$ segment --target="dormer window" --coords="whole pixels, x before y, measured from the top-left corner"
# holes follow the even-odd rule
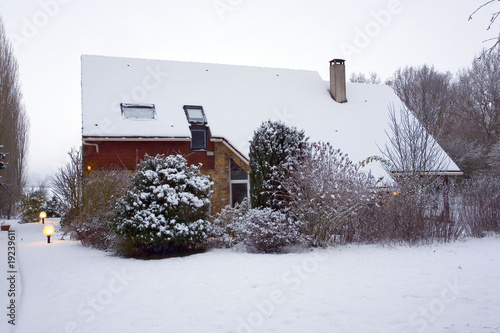
[[[151,120],[156,119],[156,112],[154,104],[129,104],[121,103],[121,114],[124,119],[141,120]]]
[[[186,117],[190,125],[191,137],[190,150],[207,150],[208,146],[207,144],[209,136],[209,131],[204,111],[202,106],[184,105],[183,108],[185,112]]]
[[[204,125],[207,123],[203,108],[202,106],[198,106],[186,105],[182,108],[184,108],[187,119],[190,124],[193,124]]]
[[[190,149],[193,150],[207,150],[207,132],[205,127],[199,127],[191,128],[191,137],[192,135]]]

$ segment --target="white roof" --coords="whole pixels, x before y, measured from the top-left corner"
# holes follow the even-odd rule
[[[310,141],[320,141],[329,142],[349,155],[350,159],[357,162],[375,155],[380,155],[379,147],[383,147],[388,140],[389,126],[389,105],[393,104],[397,111],[402,103],[389,86],[382,85],[347,83],[347,103],[336,103],[329,94],[329,82],[323,80],[317,72],[309,71],[156,60],[135,59],[84,55],[82,59],[82,137],[190,137],[189,125],[183,109],[183,105],[198,105],[203,107],[212,136],[224,138],[243,155],[248,157],[249,141],[262,122],[268,120],[280,120],[287,124],[304,130]],[[154,104],[156,109],[156,120],[140,120],[124,119],[121,114],[120,103]],[[376,177],[387,175],[376,161],[367,165]],[[460,171],[450,158],[447,171]]]

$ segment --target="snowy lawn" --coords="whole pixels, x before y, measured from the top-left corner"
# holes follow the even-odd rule
[[[239,253],[231,250],[218,250],[186,257],[147,261],[113,257],[103,252],[83,247],[77,241],[59,240],[60,235],[53,236],[51,244],[47,244],[40,224],[14,224],[16,250],[14,288],[15,294],[15,327],[9,324],[10,284],[7,263],[7,231],[0,232],[2,278],[0,285],[2,311],[0,332],[42,333],[47,332],[176,332],[401,332],[500,332],[500,237],[490,237],[447,244],[417,247],[350,246],[281,255],[270,255]]]

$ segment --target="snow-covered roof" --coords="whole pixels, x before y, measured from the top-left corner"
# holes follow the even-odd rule
[[[347,103],[336,103],[329,94],[329,82],[323,80],[317,72],[311,71],[171,61],[122,58],[84,55],[82,59],[82,137],[191,137],[183,105],[198,105],[203,107],[212,136],[224,138],[243,155],[248,157],[249,141],[262,122],[268,120],[277,120],[304,130],[310,141],[320,141],[329,142],[349,155],[350,159],[357,162],[375,155],[380,155],[379,147],[383,147],[388,140],[386,131],[390,133],[388,105],[393,104],[397,111],[402,103],[389,86],[382,85],[347,83]],[[154,104],[156,112],[155,119],[140,120],[123,118],[120,103],[133,104]],[[377,161],[366,166],[377,176],[386,175]],[[460,171],[450,158],[447,171]]]

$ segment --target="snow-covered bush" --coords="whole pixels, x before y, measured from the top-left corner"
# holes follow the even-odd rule
[[[304,232],[312,237],[312,246],[326,246],[335,241],[350,241],[355,231],[357,217],[369,204],[374,202],[375,196],[374,188],[376,183],[375,179],[369,175],[360,171],[361,164],[355,164],[341,151],[332,147],[330,143],[314,143],[309,145],[308,153],[302,155],[300,159],[295,159],[290,167],[289,176],[282,183],[283,190],[287,197],[289,205],[289,213],[297,219],[305,222]]]
[[[211,226],[208,220],[211,193],[210,188],[212,184],[207,176],[201,175],[200,166],[189,165],[184,157],[177,155],[151,157],[146,155],[144,160],[137,167],[132,177],[132,186],[118,202],[116,208],[115,227],[118,234],[124,237],[125,243],[122,250],[124,255],[150,255],[172,253],[193,250],[204,241]]]
[[[244,198],[241,203],[236,203],[234,206],[228,205],[212,219],[212,226],[208,240],[208,245],[213,248],[230,247],[241,241],[231,228],[231,225],[237,221],[241,221],[251,208],[250,202],[249,198]]]
[[[209,242],[212,247],[234,247],[239,248],[243,247],[247,251],[259,253],[276,253],[283,252],[287,246],[299,244],[307,244],[310,239],[301,232],[303,223],[293,219],[286,214],[280,211],[275,211],[270,208],[251,208],[249,200],[245,199],[240,204],[236,204],[234,207],[228,206],[219,213],[214,220]]]
[[[277,253],[282,252],[288,246],[299,244],[307,243],[308,239],[301,231],[303,223],[294,219],[282,212],[273,210],[270,208],[267,207],[263,208],[255,208],[251,209],[243,216],[236,219],[227,226],[230,233],[234,238],[233,242],[239,244],[243,244],[248,251],[260,253]]]
[[[298,155],[305,144],[307,140],[303,131],[299,131],[294,127],[289,127],[281,122],[266,121],[255,132],[250,144],[249,161],[250,159],[250,171],[249,175],[250,183],[250,194],[252,207],[270,207],[274,209],[281,209],[283,199],[280,184],[296,155]]]

